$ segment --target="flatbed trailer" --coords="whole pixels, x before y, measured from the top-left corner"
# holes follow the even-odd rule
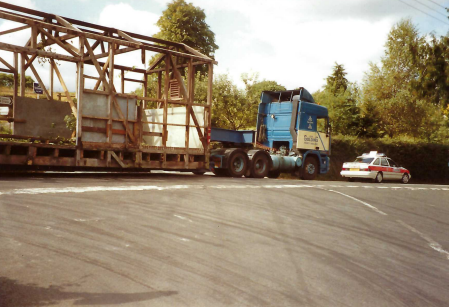
[[[0,121],[12,123],[12,134],[0,134],[0,170],[50,170],[69,171],[78,170],[101,171],[134,171],[167,170],[193,171],[209,169],[209,146],[208,137],[211,121],[212,84],[213,66],[217,61],[183,44],[167,41],[133,33],[0,2],[0,18],[22,25],[0,33],[0,50],[7,52],[12,56],[0,58],[0,71],[13,75],[11,102],[2,106],[8,107],[8,114],[0,117]],[[202,102],[195,97],[194,76],[199,67],[208,74],[207,98]],[[42,99],[27,97],[25,76],[30,70],[42,89]],[[29,38],[25,45],[7,41],[5,34],[21,36],[28,32]],[[142,94],[128,93],[125,86],[135,82],[142,86]],[[73,117],[76,121],[74,133],[65,127],[67,116]],[[42,68],[36,69],[39,59],[49,74],[49,82],[43,83]],[[121,63],[122,54],[133,54],[134,65]],[[61,84],[63,101],[53,92],[57,81]],[[71,69],[76,78],[65,72],[61,65]],[[75,100],[68,89],[76,86]],[[147,68],[145,62],[153,56],[153,61]],[[149,86],[155,89],[151,94],[148,90]],[[69,81],[75,81],[76,85],[72,87]]]

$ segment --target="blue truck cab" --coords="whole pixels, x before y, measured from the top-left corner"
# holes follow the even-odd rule
[[[211,141],[220,142],[225,145],[221,149],[211,150],[211,170],[220,175],[238,177],[242,174],[251,177],[261,178],[266,176],[276,178],[282,173],[296,173],[303,179],[315,179],[317,174],[324,174],[328,172],[331,140],[328,111],[326,107],[317,104],[310,93],[304,87],[296,90],[284,91],[263,91],[258,109],[256,130],[235,131],[222,129],[212,128],[211,135]]]
[[[257,143],[265,147],[269,148],[273,159],[277,158],[272,156],[288,156],[295,157],[301,161],[296,163],[305,166],[305,173],[313,171],[309,168],[319,167],[319,174],[328,173],[329,167],[330,144],[331,139],[328,112],[326,107],[316,104],[311,94],[304,87],[297,90],[272,92],[273,91],[267,91],[262,92],[258,111],[257,130]],[[305,174],[304,177],[310,177]],[[315,163],[311,161],[315,159]]]

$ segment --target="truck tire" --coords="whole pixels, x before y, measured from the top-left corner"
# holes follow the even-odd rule
[[[237,150],[232,153],[231,154],[228,161],[228,172],[229,176],[239,178],[237,177],[241,177],[246,173],[248,166],[248,159],[247,155],[243,151]]]
[[[309,156],[307,156],[301,171],[302,175],[301,178],[305,180],[313,180],[316,178],[318,171],[318,166],[317,159],[313,157]]]
[[[253,157],[251,162],[252,162],[250,167],[251,177],[256,178],[263,178],[267,176],[268,176],[270,166],[270,162],[266,154],[260,153],[261,154],[257,154]]]

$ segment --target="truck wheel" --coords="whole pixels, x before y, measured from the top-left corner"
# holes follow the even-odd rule
[[[281,173],[279,170],[275,170],[273,171],[269,171],[268,174],[268,178],[270,178],[275,179],[279,177]]]
[[[229,176],[234,177],[241,177],[246,173],[248,165],[248,158],[244,152],[240,151],[236,151],[231,154],[231,155],[229,159],[228,166],[228,170]]]
[[[251,176],[255,178],[263,178],[267,176],[269,172],[270,163],[267,156],[264,154],[260,154],[253,157],[252,162],[250,169],[251,172]]]
[[[316,178],[318,170],[318,165],[317,160],[313,157],[307,156],[309,157],[306,157],[304,164],[302,168],[302,176],[301,178],[305,180],[313,180]]]

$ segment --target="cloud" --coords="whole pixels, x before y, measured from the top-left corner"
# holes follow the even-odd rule
[[[15,5],[24,7],[30,9],[37,9],[37,7],[34,1],[30,0],[1,0],[4,2]]]
[[[331,73],[335,62],[345,65],[349,81],[361,81],[370,61],[378,61],[382,55],[387,36],[393,24],[406,14],[414,14],[415,10],[397,1],[373,0],[313,0],[259,0],[256,5],[252,0],[191,0],[193,4],[205,10],[208,23],[216,35],[216,42],[221,48],[214,53],[219,64],[215,72],[222,73],[229,72],[235,81],[239,83],[241,72],[258,71],[261,79],[274,80],[288,88],[303,86],[313,91],[319,89],[324,83],[323,79]],[[162,4],[167,1],[159,0]]]
[[[155,25],[160,16],[158,15],[147,11],[134,9],[131,5],[124,3],[117,4],[113,4],[105,6],[99,15],[98,24],[144,35],[151,36],[157,33],[160,29]]]

